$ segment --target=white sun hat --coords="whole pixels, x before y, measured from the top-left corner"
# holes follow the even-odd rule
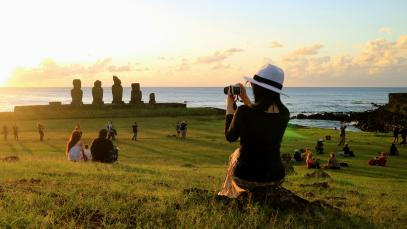
[[[287,95],[282,92],[283,85],[284,79],[284,73],[282,69],[276,66],[271,64],[268,64],[263,67],[252,77],[244,77],[247,81],[251,83],[280,94],[287,96]]]

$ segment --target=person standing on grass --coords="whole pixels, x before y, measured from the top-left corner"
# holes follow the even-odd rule
[[[45,127],[40,123],[37,124],[38,132],[40,137],[40,141],[43,141],[44,139],[45,132],[44,134]]]
[[[134,122],[134,124],[132,126],[133,135],[132,140],[135,141],[137,140],[138,131],[138,127],[137,122]]]
[[[109,121],[107,127],[108,135],[108,139],[114,141],[116,140],[116,137],[117,133],[113,125],[112,121]]]
[[[19,133],[18,126],[15,124],[12,126],[14,138],[15,140],[19,140]]]
[[[346,125],[341,125],[340,130],[340,141],[338,145],[340,146],[345,144],[346,138],[346,131],[345,131],[347,127]]]
[[[268,64],[256,73],[253,78],[245,77],[245,79],[251,83],[254,97],[254,103],[251,102],[243,85],[239,84],[240,88],[240,92],[239,96],[242,100],[244,104],[236,109],[235,100],[234,96],[229,92],[227,96],[227,105],[225,127],[225,136],[228,142],[236,142],[240,137],[240,147],[231,154],[229,161],[229,166],[222,186],[218,195],[230,198],[236,198],[248,191],[252,191],[259,188],[269,190],[280,186],[285,176],[285,170],[280,155],[280,150],[281,142],[288,124],[290,115],[288,110],[285,105],[281,102],[280,95],[282,92],[284,77],[284,73],[282,69],[276,66]]]
[[[407,132],[407,128],[405,127],[404,126],[400,133],[401,134],[402,142],[401,141],[400,145],[406,145],[407,141],[406,143]]]
[[[180,121],[177,121],[176,126],[176,138],[178,139],[180,136]]]
[[[184,121],[183,120],[180,124],[180,129],[181,137],[182,139],[186,139],[187,129],[187,123]]]
[[[4,140],[7,141],[8,133],[8,129],[6,125],[5,126],[4,124],[2,133],[4,137]]]
[[[393,134],[394,138],[393,143],[398,143],[398,139],[399,133],[400,129],[399,131],[399,126],[395,126],[393,132]]]

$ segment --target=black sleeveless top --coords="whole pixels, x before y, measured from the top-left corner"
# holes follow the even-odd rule
[[[280,154],[280,147],[283,136],[289,120],[289,111],[284,107],[280,109],[280,113],[267,113],[261,110],[243,105],[238,108],[234,115],[226,115],[225,133],[226,139],[230,142],[236,141],[240,138],[240,156],[234,174],[238,178],[249,181],[266,182],[280,180],[285,177],[285,170],[281,161]]]

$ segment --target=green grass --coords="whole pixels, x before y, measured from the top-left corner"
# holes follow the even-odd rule
[[[301,196],[310,200],[323,200],[342,210],[338,213],[325,207],[312,215],[301,212],[283,212],[255,205],[249,205],[242,208],[235,204],[225,205],[213,199],[222,182],[227,168],[228,157],[239,144],[229,144],[223,137],[223,116],[191,116],[182,117],[119,118],[112,119],[118,129],[120,153],[119,162],[114,164],[105,164],[86,162],[76,163],[65,160],[64,151],[67,138],[76,123],[81,123],[84,142],[89,144],[106,123],[107,119],[68,119],[40,120],[46,127],[46,142],[39,142],[36,130],[36,121],[24,120],[16,121],[20,128],[20,141],[14,141],[10,135],[7,142],[0,139],[0,157],[15,155],[19,157],[20,161],[12,162],[0,161],[0,228],[79,227],[110,227],[121,228],[148,227],[215,228],[373,228],[404,228],[407,221],[406,179],[407,173],[407,148],[399,147],[400,156],[390,158],[387,167],[371,167],[366,162],[380,151],[387,151],[392,140],[390,134],[360,133],[348,133],[348,142],[358,157],[341,159],[351,167],[336,171],[328,171],[332,179],[305,179],[304,174],[310,171],[302,164],[295,165],[296,174],[288,176],[284,186]],[[291,127],[287,130],[282,146],[282,153],[292,153],[295,148],[314,147],[316,140],[330,134],[334,140],[326,142],[326,151],[339,151],[337,131]],[[176,120],[189,120],[188,139],[183,142],[172,137]],[[139,122],[139,141],[132,143],[130,126],[134,121]],[[311,184],[316,182],[328,182],[330,188],[301,187],[300,184]],[[184,189],[191,188],[206,189],[209,193],[183,193]],[[326,162],[327,154],[320,158]],[[0,121],[1,127],[7,120]]]

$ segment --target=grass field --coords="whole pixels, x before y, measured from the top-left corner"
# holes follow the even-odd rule
[[[312,215],[301,212],[283,212],[256,205],[249,205],[242,208],[234,204],[227,205],[217,202],[214,197],[222,182],[226,171],[228,156],[239,144],[229,144],[223,137],[223,116],[193,116],[181,117],[121,118],[112,119],[119,133],[117,144],[121,149],[118,164],[104,164],[87,162],[73,163],[65,160],[64,149],[69,134],[78,121],[82,126],[84,142],[90,144],[100,128],[105,126],[107,119],[83,119],[40,120],[46,127],[45,141],[39,143],[35,120],[16,121],[20,128],[20,140],[15,142],[10,134],[7,142],[0,138],[0,157],[18,156],[19,160],[14,162],[0,161],[0,228],[61,228],[93,227],[136,228],[257,228],[407,228],[407,179],[407,148],[399,147],[400,156],[390,158],[387,167],[373,167],[367,165],[367,160],[376,155],[378,151],[387,151],[392,140],[391,134],[361,133],[348,133],[348,141],[357,157],[340,159],[351,167],[329,172],[331,179],[304,178],[304,174],[310,171],[302,164],[295,165],[296,174],[288,176],[283,186],[309,200],[322,200],[342,210],[339,212],[324,208]],[[308,147],[313,148],[317,139],[329,134],[333,136],[333,140],[325,143],[327,151],[339,151],[337,131],[331,130],[290,127],[286,132],[282,146],[282,153],[292,153],[294,149]],[[175,122],[180,119],[189,121],[188,140],[182,141],[170,136],[174,134]],[[139,125],[139,141],[131,141],[131,125],[135,120]],[[305,185],[328,181],[329,188],[314,187]],[[189,188],[208,189],[207,193],[183,192]],[[13,124],[5,120],[0,120],[0,125]],[[326,161],[328,154],[321,156],[322,161]]]

